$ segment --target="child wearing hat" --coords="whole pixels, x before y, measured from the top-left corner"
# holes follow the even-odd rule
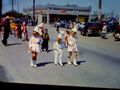
[[[57,65],[58,65],[58,62],[60,66],[63,66],[62,59],[62,53],[64,45],[62,42],[62,38],[58,37],[57,38],[56,43],[55,41],[53,45],[54,51],[54,64]]]
[[[65,41],[66,48],[67,48],[68,42],[68,38],[70,35],[70,31],[67,29],[65,33],[64,41]]]
[[[71,59],[70,61],[72,54],[73,52],[74,54],[74,58],[73,63],[76,67],[78,65],[77,62],[78,54],[78,50],[76,41],[76,37],[74,36],[76,36],[76,32],[72,31],[70,35],[67,39],[67,46],[68,58],[67,56],[68,60],[68,64],[71,64]]]
[[[39,52],[40,54],[40,49],[39,44],[42,44],[43,40],[39,35],[39,33],[38,29],[34,29],[32,35],[32,36],[29,41],[29,53],[31,53],[32,57],[31,63],[31,67],[37,67],[36,63],[37,59],[37,56]]]

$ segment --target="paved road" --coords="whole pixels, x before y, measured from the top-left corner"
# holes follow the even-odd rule
[[[12,35],[10,35],[10,37],[8,41],[9,45],[8,47],[7,47],[0,45],[0,79],[1,81],[19,83],[43,84],[56,85],[75,86],[92,87],[113,88],[120,88],[120,54],[119,56],[120,50],[120,42],[115,42],[111,35],[109,35],[107,40],[102,40],[101,38],[97,37],[84,37],[78,34],[78,39],[79,58],[78,62],[80,66],[76,67],[72,65],[67,65],[66,62],[66,49],[64,49],[64,52],[63,61],[65,64],[63,67],[59,66],[55,66],[53,63],[53,57],[52,45],[54,40],[55,42],[55,37],[57,36],[57,32],[55,32],[55,28],[52,27],[48,25],[45,26],[49,29],[49,31],[51,40],[50,43],[50,49],[51,51],[49,53],[45,52],[41,52],[38,57],[38,61],[37,62],[39,67],[37,68],[31,68],[30,65],[30,56],[27,52],[28,48],[28,42],[24,42],[21,40],[17,39]],[[31,36],[31,31],[33,27],[29,27],[29,32]],[[0,35],[0,40],[2,39]],[[65,29],[60,29],[63,30]]]

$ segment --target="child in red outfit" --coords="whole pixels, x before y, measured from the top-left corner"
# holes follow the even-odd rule
[[[23,41],[26,41],[24,40],[29,41],[28,36],[27,26],[25,22],[24,21],[22,26],[21,30],[22,28],[22,33]]]

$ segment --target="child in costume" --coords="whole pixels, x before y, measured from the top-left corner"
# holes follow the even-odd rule
[[[62,55],[64,44],[62,43],[62,39],[59,37],[57,37],[57,41],[56,42],[55,41],[53,45],[54,51],[54,64],[57,65],[58,65],[58,63],[59,61],[59,65],[62,66],[63,66],[62,59]]]
[[[31,65],[33,67],[37,67],[36,63],[37,59],[38,52],[39,54],[40,52],[40,46],[38,45],[42,44],[43,40],[40,36],[39,34],[39,30],[38,29],[34,29],[33,32],[33,34],[29,41],[29,52],[30,52],[32,56]]]

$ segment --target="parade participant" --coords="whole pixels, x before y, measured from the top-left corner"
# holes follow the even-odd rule
[[[42,35],[44,31],[44,23],[40,23],[42,24],[38,25],[40,29],[39,31],[40,35]]]
[[[42,50],[43,52],[45,48],[48,53],[49,44],[48,46],[48,43],[50,39],[49,38],[48,29],[45,29],[42,35],[43,41],[42,46]]]
[[[68,55],[67,60],[68,58],[68,64],[72,64],[70,58],[71,60],[72,53],[74,53],[74,58],[73,63],[76,67],[78,65],[77,62],[78,55],[78,51],[76,41],[76,36],[75,38],[76,32],[75,31],[71,31],[71,33],[69,37],[68,38],[68,43],[67,47]]]
[[[18,37],[18,23],[15,28],[14,33],[15,37],[19,38]]]
[[[37,56],[39,52],[40,54],[40,50],[39,45],[42,44],[43,40],[39,35],[39,30],[38,29],[34,29],[32,34],[33,34],[31,38],[30,37],[29,46],[29,53],[31,53],[32,57],[31,63],[31,67],[37,67],[36,63],[37,59]]]
[[[60,66],[63,66],[62,59],[62,55],[64,44],[62,43],[62,39],[58,37],[57,36],[57,40],[58,41],[54,42],[53,46],[54,50],[54,64],[57,65],[58,65],[58,62]]]
[[[23,24],[21,28],[22,32],[23,41],[26,41],[24,40],[29,41],[28,36],[28,34],[26,22],[23,22]]]
[[[65,44],[67,48],[68,42],[68,38],[70,35],[70,31],[68,30],[66,30],[65,37]]]
[[[42,23],[40,24],[35,26],[35,29],[39,29],[39,33],[42,37],[42,35],[44,31],[44,23]]]
[[[71,32],[74,27],[73,23],[70,19],[69,24],[69,29]]]
[[[4,46],[7,46],[7,40],[9,36],[10,30],[10,25],[9,16],[6,16],[4,23],[4,27],[3,25],[4,30],[2,31],[4,31],[2,43]]]
[[[18,20],[17,25],[15,29],[15,36],[18,38],[22,38],[22,34],[21,25],[19,21]]]
[[[60,31],[58,35],[59,38],[63,38],[64,32],[65,31]]]

